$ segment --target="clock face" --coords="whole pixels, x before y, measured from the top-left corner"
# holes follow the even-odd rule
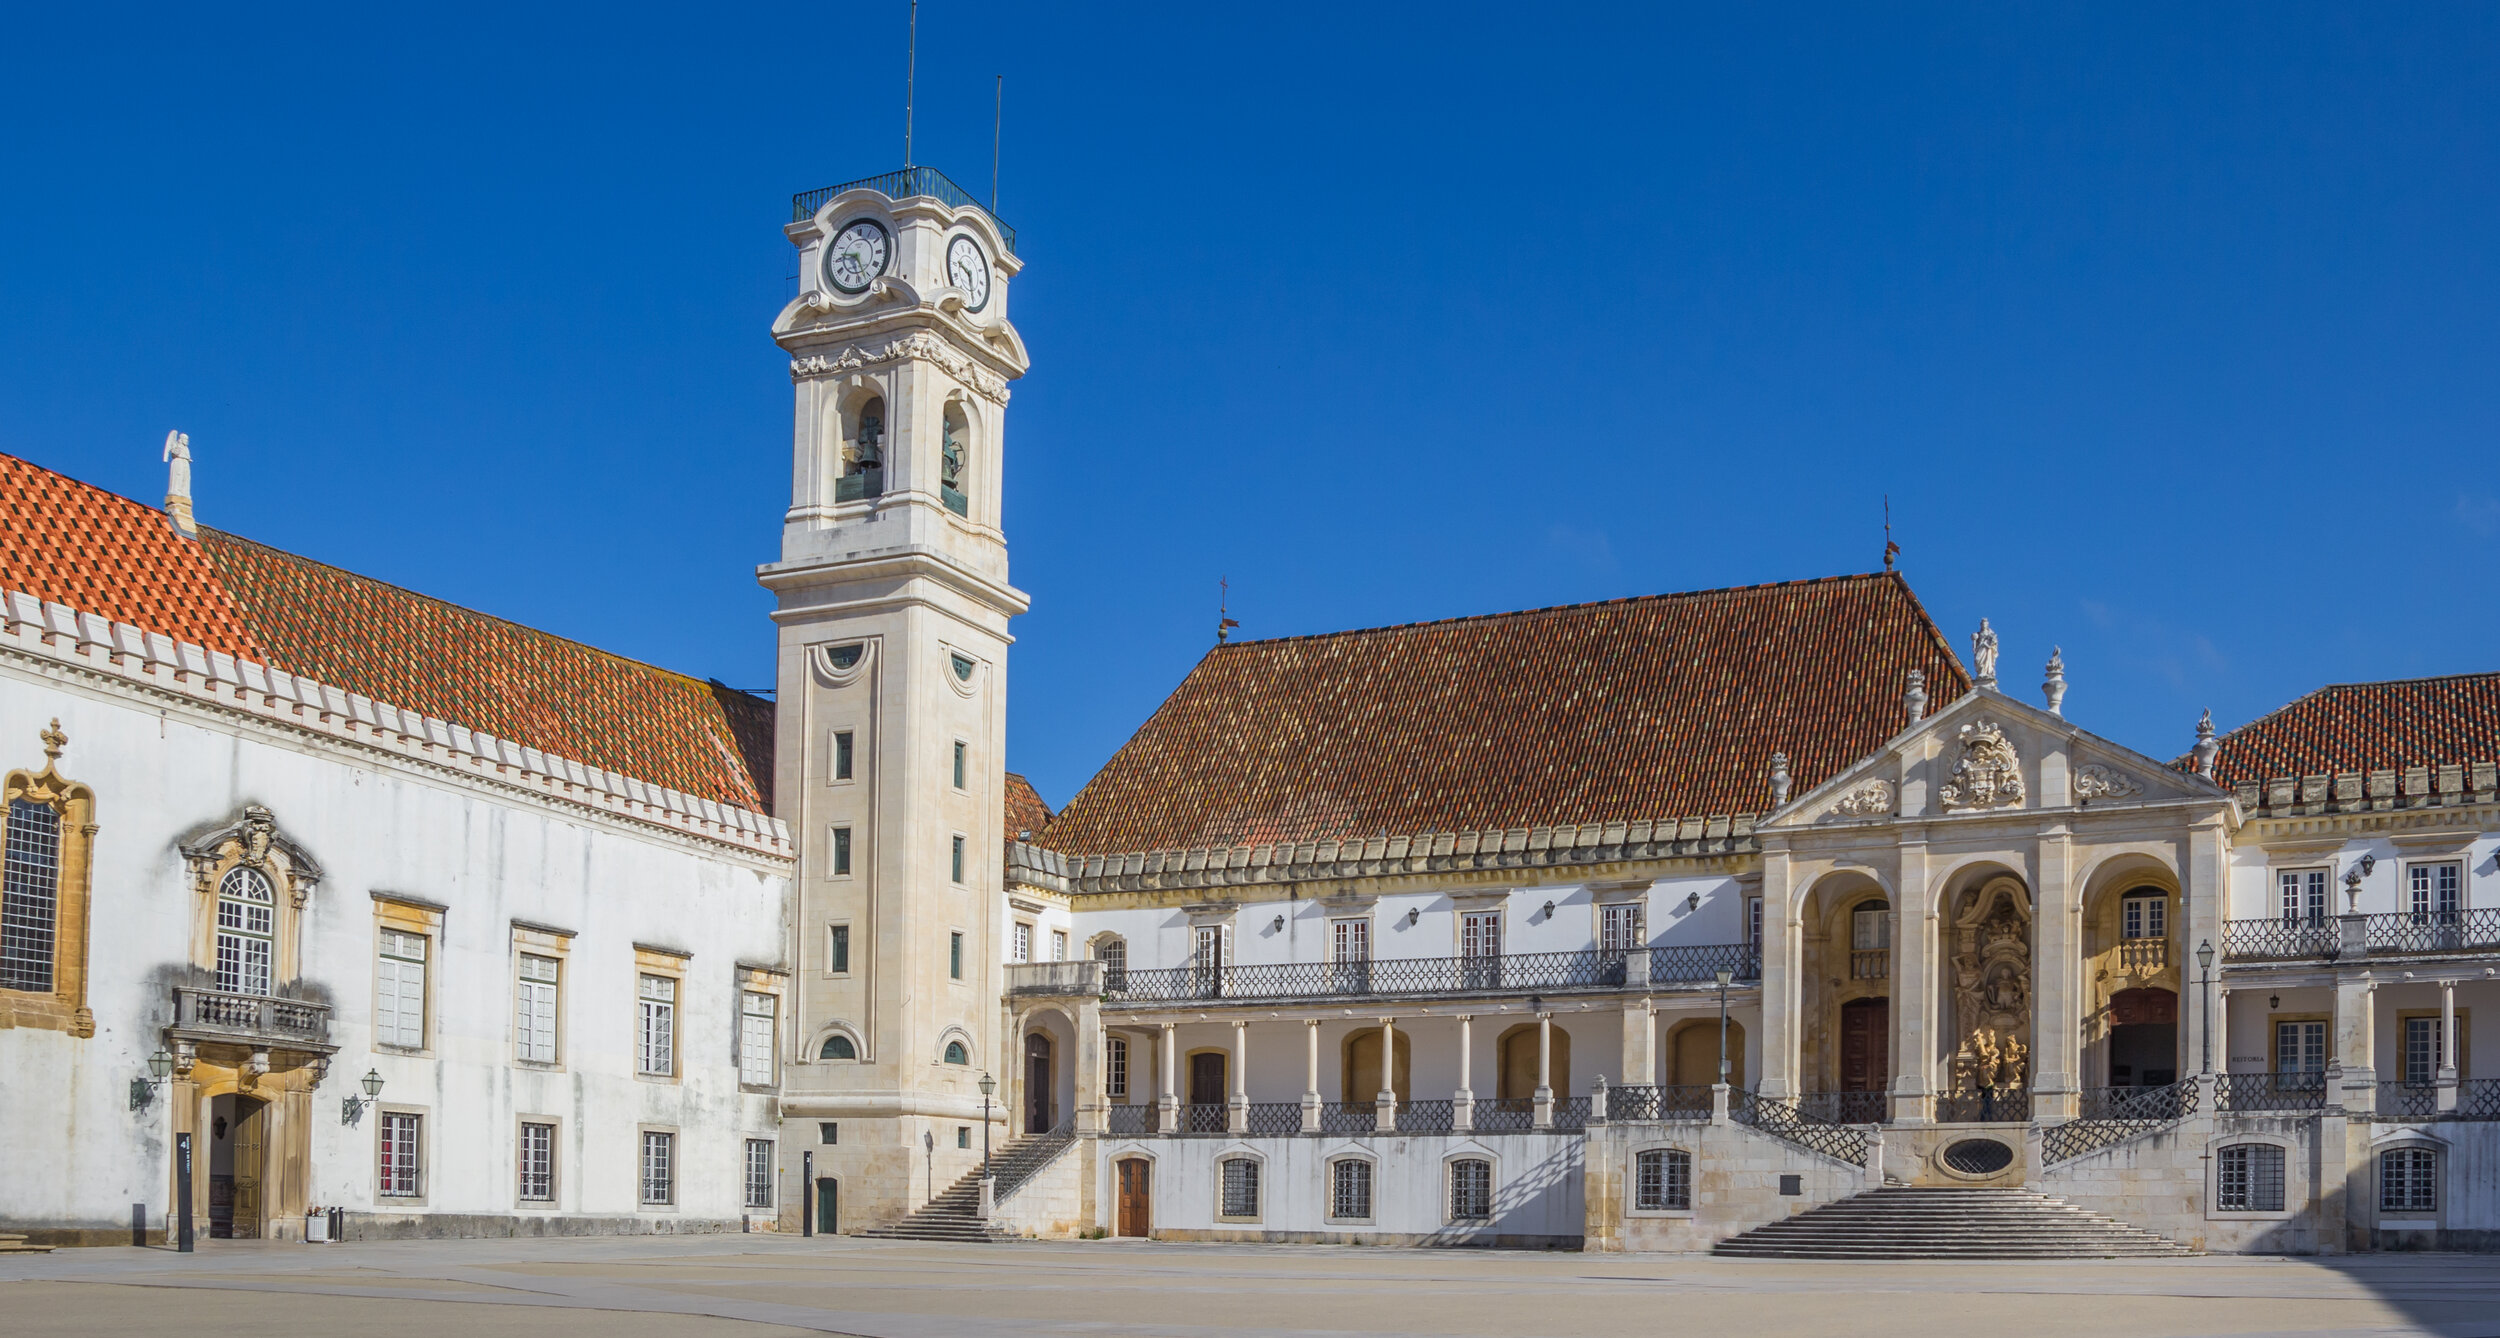
[[[979,311],[985,307],[990,293],[991,276],[987,262],[977,242],[969,236],[958,235],[950,241],[947,252],[947,273],[950,284],[966,294],[966,311]]]
[[[824,266],[827,279],[837,290],[847,293],[864,292],[872,280],[886,270],[891,256],[891,239],[886,229],[875,220],[862,218],[849,223],[837,233],[827,251]]]

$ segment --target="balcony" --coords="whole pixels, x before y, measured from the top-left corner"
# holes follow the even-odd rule
[[[2339,954],[2342,934],[2336,920],[2319,917],[2306,919],[2280,918],[2230,920],[2224,923],[2223,957],[2228,961],[2331,959]]]
[[[1006,965],[1006,993],[1011,996],[1099,997],[1103,994],[1105,973],[1102,962],[1087,959],[1011,964]],[[1114,976],[1135,973],[1113,972]]]
[[[2372,951],[2420,953],[2500,951],[2500,907],[2470,910],[2426,911],[2367,915],[2365,925],[2365,942]]]
[[[168,1031],[175,1039],[197,1043],[234,1044],[257,1050],[278,1049],[330,1053],[339,1048],[330,1040],[330,1006],[303,1001],[183,987],[175,987],[175,1017]]]
[[[1852,950],[1850,954],[1850,979],[1855,980],[1874,981],[1888,979],[1890,953],[1888,949]]]
[[[2119,947],[2119,963],[2122,970],[2135,975],[2154,975],[2168,967],[2168,943],[2167,938],[2132,938],[2121,940]]]
[[[2371,954],[2500,954],[2500,906],[2468,910],[2418,911],[2294,919],[2229,920],[2224,924],[2224,957],[2233,962],[2338,959],[2351,942]]]
[[[1363,999],[1499,993],[1600,991],[1652,985],[1710,985],[1722,969],[1734,980],[1754,981],[1759,978],[1759,957],[1748,944],[1655,947],[1631,952],[1596,949],[1551,953],[1183,967],[1118,970],[1090,988],[1072,976],[1043,975],[1043,968],[1070,968],[1089,964],[1057,963],[1009,967],[1009,993],[1100,993],[1114,1005],[1218,1000]]]

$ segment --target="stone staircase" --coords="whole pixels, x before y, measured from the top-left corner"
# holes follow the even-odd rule
[[[980,1172],[976,1169],[959,1179],[926,1204],[904,1217],[853,1233],[862,1238],[936,1241],[990,1242],[1012,1238],[1002,1227],[978,1217]],[[1065,1129],[1018,1138],[993,1153],[990,1166],[996,1178],[994,1194],[1002,1202],[1027,1179],[1047,1166],[1074,1145],[1074,1134]]]
[[[2011,1189],[1884,1187],[1821,1206],[1720,1241],[1713,1254],[1741,1257],[1840,1259],[1991,1259],[2171,1257],[2197,1253],[2173,1240],[2045,1195]]]
[[[0,1233],[0,1254],[27,1253],[50,1253],[55,1247],[48,1245],[29,1244],[26,1235],[22,1233]]]

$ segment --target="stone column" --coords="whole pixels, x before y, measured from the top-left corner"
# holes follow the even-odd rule
[[[2181,872],[2185,929],[2179,940],[2185,950],[2181,965],[2182,985],[2201,997],[2182,1000],[2184,1014],[2181,1029],[2183,1069],[2202,1071],[2206,1041],[2212,1020],[2203,977],[2219,972],[2225,935],[2221,918],[2228,893],[2225,842],[2219,819],[2198,822],[2190,831],[2186,866]],[[2208,942],[2215,948],[2215,965],[2211,972],[2197,967],[2196,952]]]
[[[1099,1000],[1086,999],[1079,1002],[1076,1016],[1075,1131],[1079,1136],[1098,1137],[1107,1131],[1107,1101],[1104,1078],[1106,1042]]]
[[[1383,1016],[1381,1023],[1380,1042],[1381,1086],[1375,1095],[1376,1115],[1376,1128],[1382,1132],[1394,1131],[1398,1095],[1395,1090],[1395,1043],[1394,1018]]]
[[[1622,1010],[1621,1064],[1619,1070],[1626,1085],[1646,1085],[1654,1081],[1651,1071],[1650,1050],[1645,1043],[1645,1021],[1652,1009],[1648,1000],[1626,1001]]]
[[[1233,1023],[1233,1037],[1229,1067],[1231,1080],[1228,1104],[1228,1130],[1235,1135],[1247,1134],[1248,1129],[1246,1079],[1246,1019],[1236,1019]]]
[[[1320,1040],[1320,1019],[1306,1019],[1306,1087],[1302,1096],[1302,1128],[1305,1133],[1318,1133],[1321,1126],[1321,1095],[1319,1089]]]
[[[1158,1065],[1160,1085],[1158,1104],[1158,1128],[1167,1133],[1179,1130],[1179,1102],[1176,1090],[1177,1052],[1176,1023],[1167,1021],[1161,1024],[1161,1059]]]
[[[2455,1110],[2459,1095],[2458,1040],[2454,998],[2455,980],[2441,980],[2442,1002],[2439,1063],[2436,1074],[2436,1109],[2443,1114]]]
[[[1472,1130],[1472,1111],[1474,1100],[1471,1083],[1472,1071],[1472,1016],[1461,1014],[1457,1019],[1459,1027],[1459,1082],[1453,1097],[1453,1132],[1467,1132]]]
[[[1538,1039],[1538,1083],[1533,1094],[1533,1122],[1535,1129],[1551,1128],[1554,1096],[1550,1083],[1550,1069],[1552,1013],[1547,1011],[1538,1013],[1539,1026]]]
[[[1765,844],[1760,892],[1763,899],[1763,933],[1761,975],[1762,1009],[1758,1090],[1768,1097],[1789,1098],[1797,1091],[1798,1051],[1798,928],[1790,901],[1790,866],[1785,844],[1775,837]]]
[[[2348,1113],[2366,1116],[2375,1111],[2376,1081],[2374,1054],[2375,1026],[2375,982],[2362,972],[2337,979],[2334,1024],[2334,1059],[2340,1070],[2340,1103]],[[2330,1092],[2326,1100],[2335,1101],[2338,1094]]]
[[[1940,919],[1935,890],[1929,886],[1928,857],[1923,829],[1905,830],[1897,852],[1891,1030],[1893,1035],[1890,1113],[1894,1123],[1913,1126],[1932,1123],[1935,1070],[1934,1056],[1938,1043],[1938,938]]]
[[[2034,849],[2038,883],[2034,890],[2034,974],[2036,984],[2031,1035],[2032,1118],[2061,1122],[2076,1115],[2084,984],[2080,980],[2082,889],[2072,882],[2070,830],[2058,822],[2045,828]]]

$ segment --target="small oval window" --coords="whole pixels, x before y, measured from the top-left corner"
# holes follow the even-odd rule
[[[832,648],[828,657],[832,667],[838,670],[844,670],[854,667],[861,659],[864,648],[863,643],[853,643]]]
[[[1963,1139],[1952,1144],[1944,1151],[1944,1162],[1953,1170],[1970,1175],[1986,1175],[2005,1169],[2013,1161],[2013,1151],[2007,1144],[1989,1139]]]
[[[952,670],[959,681],[968,682],[974,672],[975,664],[971,659],[960,654],[954,654],[950,657]]]
[[[856,1052],[854,1044],[850,1038],[840,1035],[827,1037],[820,1050],[820,1059],[831,1060],[856,1060]]]

